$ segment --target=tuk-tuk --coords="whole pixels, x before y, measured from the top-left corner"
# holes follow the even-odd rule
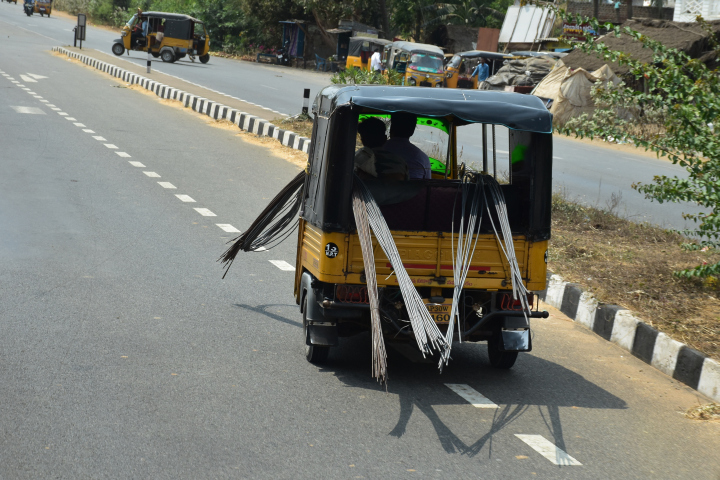
[[[126,24],[122,29],[121,38],[115,40],[112,49],[114,54],[120,56],[127,50],[149,52],[155,57],[160,57],[163,62],[173,62],[188,55],[198,56],[202,63],[207,63],[209,59],[209,48],[210,40],[203,23],[199,20],[187,15],[159,12],[137,12]]]
[[[42,16],[46,15],[50,17],[52,10],[52,0],[36,0],[34,4],[34,13],[38,13]]]
[[[410,86],[443,87],[444,81],[444,57],[442,49],[433,45],[416,43],[404,41],[397,41],[386,46],[384,50],[384,63],[387,69],[395,70],[403,75],[403,85]]]
[[[470,76],[482,57],[488,65],[489,69],[489,76],[494,75],[503,65],[506,60],[516,58],[512,55],[499,53],[473,50],[455,54],[445,68],[446,87],[451,88],[478,89],[478,76]]]
[[[438,353],[447,360],[452,342],[487,342],[490,365],[510,369],[521,351],[531,351],[530,318],[547,318],[547,312],[538,311],[535,292],[545,290],[548,241],[551,233],[552,117],[540,99],[505,92],[420,89],[398,86],[327,86],[314,100],[313,140],[301,195],[294,295],[303,317],[305,353],[309,362],[323,362],[341,337],[368,331],[394,341],[417,342],[422,353]],[[432,178],[420,180],[361,179],[354,172],[357,125],[375,116],[391,125],[400,111],[414,120],[419,145],[435,137],[439,145],[430,146]],[[461,161],[456,139],[467,129],[478,132],[483,165],[475,172]],[[508,127],[508,144],[496,145],[496,125]],[[364,233],[363,208],[367,208],[374,237]],[[358,191],[369,192],[367,203],[358,207]],[[501,152],[511,152],[502,163],[498,159]]]
[[[378,52],[382,54],[384,47],[392,43],[392,41],[377,38],[357,36],[349,39],[348,53],[346,63],[346,69],[352,68],[356,68],[364,70],[371,70],[371,65],[370,59],[374,52]]]

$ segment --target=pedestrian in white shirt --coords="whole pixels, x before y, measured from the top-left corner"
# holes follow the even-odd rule
[[[375,51],[371,57],[371,70],[376,72],[380,72],[382,69],[381,57],[380,53],[381,52]]]

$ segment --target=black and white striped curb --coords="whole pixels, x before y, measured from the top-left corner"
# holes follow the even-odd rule
[[[586,327],[602,337],[620,346],[645,362],[716,401],[720,401],[720,363],[677,341],[634,317],[632,312],[616,305],[601,304],[589,292],[583,292],[577,284],[566,282],[558,275],[552,275],[549,280],[547,290],[540,295],[541,299],[556,308],[576,322]]]
[[[94,68],[118,78],[130,84],[136,84],[154,93],[161,98],[180,101],[185,107],[206,115],[216,120],[227,120],[235,124],[241,129],[255,134],[259,136],[267,136],[277,139],[282,145],[308,153],[310,145],[310,139],[301,136],[294,132],[282,129],[266,120],[213,101],[168,86],[113,65],[56,45],[52,50],[78,60]]]

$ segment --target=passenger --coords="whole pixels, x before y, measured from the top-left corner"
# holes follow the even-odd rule
[[[376,178],[392,180],[408,180],[408,167],[404,159],[400,156],[388,152],[382,147],[387,143],[386,124],[380,118],[372,117],[361,122],[357,127],[364,147],[357,151],[355,155],[355,172],[361,178]]]
[[[391,114],[390,138],[384,145],[383,150],[400,156],[406,161],[409,174],[409,179],[431,179],[431,167],[428,155],[416,146],[411,143],[409,139],[414,133],[417,122],[417,116],[413,114],[405,112],[396,112]]]

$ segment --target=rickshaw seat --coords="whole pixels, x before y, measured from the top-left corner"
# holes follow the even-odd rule
[[[458,230],[462,209],[462,199],[457,184],[445,186],[437,185],[436,181],[410,181],[411,183],[418,182],[426,183],[413,198],[400,202],[388,205],[379,205],[388,226],[391,230],[442,232],[453,232],[453,218],[456,232]],[[483,212],[483,226],[486,222],[486,212]]]

